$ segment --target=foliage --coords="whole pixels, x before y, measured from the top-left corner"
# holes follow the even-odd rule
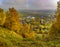
[[[43,25],[39,27],[37,29],[39,29],[41,27],[42,28],[42,30],[41,30],[42,34],[37,34],[33,31],[33,25],[35,26],[36,25],[36,26],[39,26],[40,24],[39,22],[35,22],[35,21],[31,20],[32,24],[28,23],[21,24],[20,19],[19,19],[19,13],[14,8],[10,8],[8,12],[5,13],[1,8],[0,10],[2,10],[2,11],[0,11],[0,15],[1,17],[0,17],[0,23],[2,23],[0,25],[4,25],[0,27],[0,47],[60,47],[59,43],[60,44],[60,38],[55,38],[56,37],[59,36],[60,37],[60,25],[59,22],[60,22],[59,18],[57,18],[57,21],[52,24],[52,26],[48,24],[48,25]],[[50,26],[51,26],[51,28],[49,32],[49,36],[48,33],[44,34],[45,33],[45,30],[43,30],[43,29],[50,28]],[[40,30],[37,30],[38,33]],[[54,38],[54,40],[52,38]],[[59,17],[59,15],[58,16]],[[38,21],[40,21],[38,20]],[[32,24],[34,24],[32,25]],[[15,32],[15,31],[17,31]],[[16,32],[18,32],[16,33]]]
[[[60,47],[59,43],[60,45],[60,39],[48,40],[44,39],[43,41],[43,37],[41,41],[41,37],[39,36],[40,39],[36,38],[32,39],[34,38],[31,39],[30,37],[29,39],[27,38],[23,39],[20,35],[17,34],[13,31],[11,31],[5,28],[1,27],[0,28],[0,47]]]
[[[10,8],[8,12],[7,13],[7,18],[4,26],[7,28],[11,30],[18,31],[20,30],[21,26],[20,20],[19,19],[19,15],[17,11],[13,8]]]
[[[49,36],[53,38],[60,38],[60,6],[59,8],[60,4],[59,5],[60,2],[58,2],[57,10],[56,17],[56,21],[53,23],[51,28],[49,32]]]
[[[17,34],[13,31],[11,31],[5,28],[0,27],[0,46],[10,47],[14,47],[18,45],[19,41],[21,41],[23,39],[22,36]]]
[[[3,9],[0,8],[0,25],[4,26],[2,25],[5,23],[6,15],[6,14]]]

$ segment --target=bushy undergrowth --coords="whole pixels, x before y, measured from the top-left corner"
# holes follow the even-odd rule
[[[0,27],[0,46],[5,44],[6,45],[9,47],[13,47],[14,45],[14,47],[18,45],[18,44],[22,39],[22,37],[14,32],[15,31],[11,31],[7,29]]]
[[[38,38],[31,38],[33,39],[29,38],[23,38],[19,35],[17,34],[13,31],[11,31],[5,28],[0,27],[0,47],[60,47],[60,39],[53,39],[55,40],[49,39],[42,39],[44,38],[40,39],[42,38],[38,36]]]

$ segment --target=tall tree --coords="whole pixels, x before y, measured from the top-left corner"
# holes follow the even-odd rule
[[[16,9],[12,8],[9,8],[9,12],[8,10],[7,15],[6,21],[4,26],[9,29],[11,30],[18,31],[20,30],[21,26],[21,25],[18,12],[17,13]]]
[[[56,17],[56,21],[53,23],[51,28],[49,32],[49,36],[53,38],[55,37],[56,39],[58,37],[59,39],[60,35],[60,1],[58,1],[57,5],[58,3],[57,10]]]
[[[0,8],[0,24],[2,27],[5,22],[6,18],[6,14],[3,9]]]

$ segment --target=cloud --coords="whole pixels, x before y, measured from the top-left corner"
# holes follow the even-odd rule
[[[56,6],[57,0],[4,0],[0,1],[1,6],[0,4],[0,6],[3,8],[7,8],[6,9],[10,7],[15,7],[17,9],[35,9],[33,10],[37,9],[35,10],[44,9],[56,9]],[[1,3],[2,1],[2,5]]]
[[[10,0],[4,0],[2,3],[2,7],[5,8],[14,7],[18,9],[26,9],[26,0],[12,0],[14,1]]]
[[[56,9],[56,5],[57,1],[55,0],[41,0],[37,1],[37,0],[34,1],[30,0],[29,3],[31,9]]]

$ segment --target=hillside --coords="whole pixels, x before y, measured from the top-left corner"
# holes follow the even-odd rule
[[[16,47],[14,46],[18,45],[19,41],[23,40],[22,39],[22,36],[21,36],[17,34],[13,31],[11,31],[5,28],[1,27],[0,28],[0,47],[2,46],[3,47]]]
[[[22,15],[23,18],[24,14],[24,13],[27,14],[24,12],[20,14],[19,14],[15,8],[8,8],[10,9],[6,12],[2,9],[0,7],[0,47],[60,47],[60,17],[59,19],[60,15],[60,10],[59,12],[60,8],[59,10],[60,5],[58,2],[58,7],[57,14],[54,14],[57,16],[55,20],[57,21],[52,20],[51,22],[51,19],[48,18],[50,20],[46,20],[46,18],[45,19],[41,18],[43,19],[40,19],[36,18],[38,19],[34,18],[30,19],[31,18],[27,19],[24,17],[24,19],[22,19],[22,22],[20,16]],[[50,14],[53,12],[49,11],[40,11],[42,12],[38,11],[34,12],[29,11],[27,15],[27,16],[30,15],[30,14],[35,16],[38,15],[41,17],[40,13],[47,17],[48,15],[46,16],[47,15],[45,14]],[[27,21],[28,19],[28,23]],[[39,21],[40,20],[42,21]]]

